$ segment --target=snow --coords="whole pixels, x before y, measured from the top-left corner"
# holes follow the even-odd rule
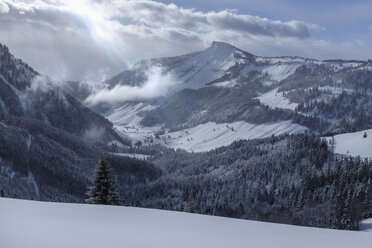
[[[165,134],[160,137],[162,142],[161,144],[167,147],[176,149],[180,148],[192,152],[202,152],[211,150],[219,147],[228,145],[235,141],[245,139],[251,139],[269,137],[273,135],[278,135],[286,133],[292,134],[305,132],[307,128],[297,124],[294,124],[290,121],[283,121],[274,123],[262,124],[252,124],[242,121],[237,122],[218,124],[209,121],[208,123],[199,125],[193,128],[186,129],[179,131]]]
[[[139,123],[142,118],[136,114],[145,109],[154,108],[142,103],[134,105],[127,104],[118,109],[108,116],[108,119],[114,123],[115,127],[119,134],[130,139],[133,142],[141,141],[143,146],[149,146],[155,144],[160,144],[168,148],[183,149],[193,152],[202,152],[211,150],[219,147],[228,145],[237,140],[244,139],[251,139],[268,137],[272,135],[278,135],[286,133],[304,133],[308,128],[293,123],[290,121],[284,121],[275,123],[261,124],[250,124],[243,121],[228,123],[217,124],[213,122],[199,125],[193,128],[185,129],[180,131],[168,133],[160,136],[160,140],[155,138],[155,133],[163,129],[162,125],[150,127],[142,127]]]
[[[148,111],[152,110],[157,107],[143,103],[138,103],[134,104],[128,103],[120,107],[113,110],[110,114],[105,117],[114,124],[114,128],[117,130],[118,134],[126,138],[128,138],[133,142],[141,141],[143,143],[153,137],[155,132],[159,131],[162,127],[162,125],[151,127],[144,127],[140,125],[140,121],[144,118],[138,115],[143,111]]]
[[[51,247],[58,248],[134,247],[139,248],[176,248],[203,247],[224,248],[229,247],[240,248],[252,247],[269,248],[277,247],[296,248],[330,248],[369,247],[372,242],[372,235],[366,232],[331,230],[260,222],[168,211],[125,207],[40,202],[0,198],[0,246],[5,248],[21,248],[28,247],[47,248]]]
[[[372,218],[371,218],[369,219],[368,219],[361,221],[359,227],[360,227],[360,231],[367,232],[372,232]]]
[[[358,67],[362,65],[362,63],[352,62],[343,62],[339,63],[331,63],[330,66],[335,72],[345,69],[354,68]]]
[[[0,96],[0,109],[3,113],[8,114],[8,108],[7,107],[1,98]]]
[[[275,64],[267,67],[262,70],[263,73],[267,73],[269,75],[271,79],[276,81],[279,82],[287,78],[291,75],[293,75],[296,70],[301,64],[292,62],[291,60],[291,62],[287,64]]]
[[[226,81],[214,83],[211,85],[217,87],[231,88],[235,87],[237,84],[238,86],[238,84],[237,80],[233,80],[229,81]]]
[[[109,146],[115,145],[119,147],[127,147],[129,146],[125,145],[119,141],[117,140],[113,140],[111,141],[110,141],[106,144]],[[116,131],[119,135],[123,135],[123,138],[126,138],[126,136],[124,135],[119,131],[115,129],[113,130]]]
[[[347,133],[334,136],[336,143],[335,149],[335,153],[343,155],[355,156],[359,156],[363,158],[372,158],[372,129],[351,133]],[[368,133],[367,134],[367,138],[363,138],[364,132]],[[327,140],[331,139],[331,137],[327,137]]]
[[[286,109],[295,110],[298,105],[297,103],[290,103],[290,101],[286,98],[283,96],[283,92],[278,92],[277,89],[278,88],[271,90],[270,91],[260,95],[260,96],[256,98],[261,101],[260,102],[272,108],[277,108]]]
[[[28,183],[32,185],[39,200],[40,197],[39,188],[36,181],[35,180],[34,176],[32,172],[29,172],[27,178]]]
[[[209,83],[223,76],[226,71],[241,60],[234,55],[238,55],[242,56],[243,53],[238,49],[226,43],[220,42],[214,42],[210,47],[203,51],[188,54],[180,56],[141,61],[133,66],[132,70],[142,69],[155,64],[159,64],[166,68],[167,72],[175,76],[177,83],[172,91],[178,91],[187,88],[195,89],[206,86]]]
[[[26,143],[28,153],[30,150],[30,149],[32,142],[32,137],[29,133]]]
[[[332,94],[337,96],[338,95],[342,94],[343,92],[352,93],[356,91],[354,89],[350,89],[341,87],[329,86],[323,86],[318,88],[320,89],[318,90],[323,90],[330,91]]]
[[[114,125],[119,126],[137,126],[142,119],[142,117],[138,116],[138,113],[142,111],[149,111],[154,109],[157,107],[150,105],[146,105],[145,103],[141,103],[133,104],[127,103],[120,107],[116,108],[107,116],[106,116]]]
[[[180,75],[179,80],[185,84],[181,88],[187,87],[188,88],[199,88],[212,81],[222,76],[226,70],[233,66],[236,62],[234,55],[234,53],[239,51],[238,49],[226,43],[218,42],[214,42],[213,45],[204,51],[199,53],[194,53],[193,56],[188,57],[181,66],[174,68],[175,75]]]
[[[117,156],[121,156],[133,158],[144,160],[148,159],[151,156],[147,155],[134,153],[112,153],[110,152],[109,154]]]

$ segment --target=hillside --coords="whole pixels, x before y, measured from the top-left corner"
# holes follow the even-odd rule
[[[290,123],[292,127],[285,131],[291,133],[307,131],[316,134],[336,134],[372,128],[371,108],[372,104],[370,97],[372,90],[371,61],[320,60],[297,57],[267,57],[257,56],[223,42],[213,42],[211,46],[205,50],[180,56],[149,59],[140,61],[127,70],[102,83],[103,95],[99,94],[100,90],[93,91],[88,99],[95,99],[99,102],[88,101],[91,108],[108,118],[124,137],[129,136],[134,144],[139,141],[144,145],[152,144],[149,140],[154,139],[157,133],[165,133],[162,144],[176,143],[167,137],[177,131],[185,132],[191,128],[198,128],[209,123],[220,125],[232,125],[243,122],[247,126],[273,125],[284,122]],[[81,85],[80,90],[69,90],[83,101],[90,90]],[[177,145],[169,145],[168,147],[198,150],[183,141],[176,141]],[[230,144],[235,139],[225,138],[226,142],[210,141],[214,144],[205,147],[217,147]],[[262,131],[256,130],[256,135],[244,135],[245,140],[264,136],[266,131],[263,127]],[[159,90],[151,97],[146,90],[154,83]],[[123,98],[113,92],[119,89],[123,90]],[[132,92],[134,97],[125,96],[125,92]],[[212,138],[215,135],[211,132],[205,135]],[[115,96],[115,101],[111,101],[109,96]],[[75,82],[73,88],[79,88]],[[98,94],[101,98],[94,98]]]
[[[372,159],[372,128],[367,130],[357,132],[341,134],[334,136],[336,142],[335,147],[335,153],[347,156],[360,156],[361,158],[365,158]],[[328,137],[327,139],[328,141],[332,138]],[[367,136],[364,138],[366,132]]]
[[[126,143],[123,139],[118,136],[113,130],[113,125],[107,120],[86,107],[73,97],[58,86],[58,84],[48,77],[41,75],[21,60],[14,57],[5,45],[0,44],[0,112],[21,118],[36,119],[48,125],[65,131],[84,139],[96,142],[106,143],[114,140]]]
[[[108,247],[168,248],[179,247],[211,247],[215,248],[224,247],[255,247],[270,248],[275,247],[298,248],[322,247],[327,248],[348,248],[356,245],[361,248],[370,246],[372,242],[372,234],[365,232],[339,231],[249,221],[176,212],[137,208],[55,203],[27,201],[0,198],[0,243],[2,247],[13,248],[36,247],[40,248],[53,247],[57,248]]]
[[[0,187],[9,196],[30,199],[80,202],[85,193],[85,188],[94,169],[97,157],[100,152],[107,150],[108,144],[113,143],[124,145],[129,145],[128,141],[120,136],[114,131],[112,123],[103,117],[86,107],[72,96],[63,90],[49,78],[41,75],[24,62],[14,57],[6,46],[0,44]]]

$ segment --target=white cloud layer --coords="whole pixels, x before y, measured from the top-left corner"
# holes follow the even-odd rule
[[[9,8],[7,4],[3,2],[0,2],[0,14],[5,14],[9,12]]]
[[[146,100],[157,97],[163,96],[168,93],[169,88],[175,85],[177,81],[171,74],[164,74],[161,67],[152,67],[146,74],[147,79],[145,83],[140,86],[136,86],[118,85],[111,89],[103,89],[98,91],[94,94],[88,97],[85,102],[89,105],[93,105],[104,102],[113,104],[118,103],[137,100]]]
[[[227,42],[255,54],[268,56],[287,55],[295,55],[320,58],[362,58],[372,50],[368,45],[357,41],[336,44],[328,41],[316,40],[311,37],[311,32],[325,31],[322,27],[296,20],[288,21],[272,20],[255,16],[240,14],[233,10],[225,10],[217,12],[203,12],[148,0],[52,0],[0,0],[0,42],[4,43],[19,57],[29,63],[39,71],[54,77],[79,80],[98,71],[106,70],[109,76],[119,72],[140,59],[152,57],[177,55],[206,48],[214,40]]]

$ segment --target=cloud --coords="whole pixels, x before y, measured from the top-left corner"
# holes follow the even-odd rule
[[[308,38],[310,35],[308,25],[303,22],[297,21],[284,22],[278,21],[274,21],[264,18],[257,17],[246,15],[238,15],[230,11],[226,10],[219,13],[214,12],[206,14],[207,21],[214,26],[224,30],[228,30],[246,33],[248,34],[260,36],[281,37],[285,37]]]
[[[42,92],[47,92],[53,89],[53,81],[49,78],[47,76],[39,75],[41,76],[36,76],[32,81],[29,88],[28,87],[28,91],[33,92],[41,91]]]
[[[94,105],[100,103],[120,103],[128,101],[142,100],[146,100],[158,97],[163,96],[168,93],[171,87],[177,84],[176,78],[169,74],[164,74],[161,67],[151,67],[146,74],[147,80],[140,86],[136,86],[118,85],[111,89],[106,88],[98,91],[92,95],[87,98],[85,102],[89,105]]]
[[[87,141],[102,141],[103,137],[104,139],[105,129],[102,127],[96,127],[94,126],[90,128],[85,130],[83,134],[83,139]]]
[[[372,30],[372,25],[371,23],[368,27],[369,30]]]
[[[9,12],[9,8],[7,4],[3,2],[0,2],[0,14],[5,14]]]
[[[225,10],[217,12],[202,12],[185,8],[172,4],[165,4],[154,1],[144,0],[105,1],[91,0],[56,0],[52,1],[42,0],[0,0],[0,8],[6,10],[8,14],[0,15],[0,41],[9,46],[16,56],[21,58],[36,68],[40,72],[54,77],[60,73],[61,68],[67,68],[65,75],[66,79],[80,80],[90,73],[102,69],[107,69],[109,76],[120,72],[138,60],[145,58],[163,56],[171,56],[203,49],[214,40],[219,40],[230,42],[249,39],[254,40],[261,38],[284,39],[289,38],[302,40],[310,37],[310,32],[316,25],[294,20],[286,22],[248,15],[239,14],[232,10]]]
[[[295,55],[322,59],[331,58],[368,59],[368,54],[372,54],[372,48],[367,36],[364,43],[354,40],[332,42],[328,40],[315,39],[313,33],[326,31],[326,29],[316,24],[297,20],[274,20],[257,16],[242,14],[236,11],[227,9],[219,11],[200,11],[175,5],[146,0],[124,0],[120,1],[106,0],[0,0],[0,11],[6,10],[6,14],[0,14],[0,42],[5,43],[15,55],[28,63],[38,71],[60,80],[84,80],[88,78],[98,78],[100,71],[104,70],[108,78],[129,67],[138,60],[153,57],[173,56],[204,49],[214,40],[227,42],[249,52],[259,55],[268,56]],[[278,5],[275,0],[270,3]]]

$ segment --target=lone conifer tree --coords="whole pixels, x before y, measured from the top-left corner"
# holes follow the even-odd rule
[[[120,205],[120,201],[119,196],[117,190],[117,184],[115,179],[112,174],[112,170],[108,162],[102,154],[96,170],[96,173],[94,179],[94,186],[90,188],[87,193],[88,197],[86,200],[87,203],[95,204],[110,205]]]

